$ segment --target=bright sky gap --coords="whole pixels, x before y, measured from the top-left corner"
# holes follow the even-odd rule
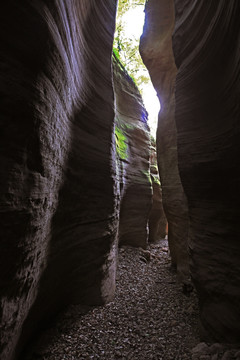
[[[140,38],[142,34],[144,22],[145,13],[144,12],[144,5],[139,5],[129,9],[122,17],[122,21],[123,29],[122,28],[123,35],[129,43],[138,43],[139,44]],[[158,117],[158,113],[160,109],[160,104],[155,90],[152,85],[149,75],[145,68],[142,72],[145,76],[149,77],[149,81],[146,83],[139,83],[137,84],[142,94],[143,100],[148,113],[148,121],[151,133],[156,138],[156,132]]]

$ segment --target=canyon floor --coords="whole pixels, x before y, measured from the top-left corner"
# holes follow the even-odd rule
[[[38,339],[31,346],[22,358],[26,360],[35,360],[39,359],[46,360],[121,359],[132,359],[136,360],[147,359],[166,360],[171,359],[192,359],[191,350],[199,343],[198,324],[198,311],[196,295],[194,291],[189,294],[184,294],[182,287],[177,281],[177,275],[171,270],[167,244],[167,240],[163,239],[157,243],[150,245],[147,251],[129,247],[124,247],[119,250],[119,261],[117,277],[117,288],[114,301],[104,306],[95,308],[78,306],[72,306],[59,316],[54,324],[42,333]]]
[[[71,306],[56,319],[28,348],[20,360],[119,360],[232,360],[240,360],[240,345],[207,344],[200,341],[198,321],[198,305],[195,291],[187,292],[177,280],[176,274],[172,271],[168,248],[167,239],[161,239],[155,244],[150,245],[147,251],[138,248],[124,247],[119,249],[119,260],[117,278],[117,286],[115,298],[112,302],[104,306],[96,307]]]

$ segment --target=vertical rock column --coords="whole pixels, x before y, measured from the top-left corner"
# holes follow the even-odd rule
[[[180,174],[189,205],[190,233],[191,273],[198,292],[202,325],[207,338],[227,342],[240,342],[240,229],[239,225],[240,181],[239,161],[240,157],[240,35],[240,1],[221,0],[217,2],[202,1],[175,0],[176,23],[173,43],[175,58],[178,69],[176,84],[176,117]]]
[[[161,109],[159,115],[157,135],[157,151],[159,171],[161,181],[164,210],[168,221],[168,238],[172,261],[172,265],[177,268],[180,279],[184,279],[188,278],[188,212],[187,205],[178,170],[177,144],[175,118],[174,111],[175,111],[174,88],[175,84],[176,70],[172,49],[172,34],[174,26],[174,5],[173,0],[150,0],[146,2],[145,13],[145,21],[143,34],[140,43],[140,52],[143,60],[149,71],[153,85],[157,92],[161,105]]]
[[[119,244],[146,248],[148,237],[148,220],[152,198],[152,191],[149,168],[150,150],[150,135],[149,128],[147,124],[147,113],[144,107],[141,96],[138,89],[131,78],[118,60],[114,58],[114,85],[116,113],[115,122],[115,129],[119,171],[119,178],[121,191],[120,208],[119,239]]]
[[[0,356],[1,360],[12,360],[18,342],[18,352],[42,321],[47,321],[60,307],[73,302],[95,304],[102,303],[112,298],[115,286],[115,254],[118,223],[116,175],[113,148],[114,113],[111,60],[116,2],[111,0],[97,0],[25,1],[11,0],[0,4],[1,101],[0,182],[0,235]]]

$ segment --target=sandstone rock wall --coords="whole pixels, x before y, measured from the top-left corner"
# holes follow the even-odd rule
[[[16,0],[11,0],[0,4],[1,91],[0,194],[1,199],[0,212],[0,302],[1,306],[0,351],[0,360],[13,359],[16,343],[22,345],[38,326],[40,321],[44,321],[62,306],[71,302],[100,303],[107,301],[113,296],[115,284],[115,253],[118,222],[117,201],[117,189],[115,177],[115,160],[113,136],[114,111],[111,66],[112,43],[114,30],[115,0],[69,0],[53,1],[41,0],[20,2]]]
[[[240,148],[240,95],[240,28],[239,24],[240,12],[240,1],[221,0],[217,2],[199,0],[201,1],[175,0],[176,20],[173,45],[178,72],[176,82],[176,121],[178,137],[178,153],[180,173],[183,185],[189,203],[190,234],[191,273],[199,295],[201,320],[206,337],[228,342],[240,342],[240,230],[239,226],[240,174],[239,170]]]
[[[120,189],[121,189],[119,235],[119,244],[146,248],[148,237],[148,220],[152,198],[152,189],[150,177],[149,163],[150,153],[150,137],[149,128],[147,124],[147,114],[142,101],[139,91],[133,81],[115,57],[114,60],[114,86],[116,111],[115,124],[115,131],[117,143]]]
[[[168,238],[172,261],[172,265],[177,268],[178,273],[181,279],[186,279],[188,276],[188,246],[187,242],[188,238],[188,212],[187,205],[178,170],[177,147],[177,141],[175,119],[174,113],[175,109],[174,89],[176,74],[176,68],[172,48],[172,34],[174,26],[174,5],[173,0],[149,0],[146,4],[145,11],[146,15],[145,20],[144,31],[140,43],[140,52],[144,62],[149,71],[154,86],[157,92],[161,105],[159,116],[157,135],[157,145],[158,163],[162,189],[163,203],[164,209],[168,222]]]
[[[167,222],[165,214],[163,209],[162,198],[162,188],[160,183],[157,162],[156,150],[155,145],[152,144],[151,151],[151,160],[150,173],[153,191],[151,211],[149,217],[149,242],[155,242],[162,238],[165,238],[166,234],[166,230]]]

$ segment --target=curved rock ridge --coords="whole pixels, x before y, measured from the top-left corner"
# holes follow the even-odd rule
[[[113,59],[113,73],[116,115],[115,118],[115,129],[119,171],[120,193],[120,211],[119,234],[119,244],[132,246],[146,248],[148,237],[148,221],[152,198],[152,189],[150,177],[150,131],[147,122],[147,113],[138,89],[132,79],[115,56]]]
[[[216,2],[179,0],[175,0],[176,18],[173,46],[178,72],[176,82],[176,121],[178,137],[178,154],[180,174],[189,205],[190,233],[191,273],[198,292],[200,303],[200,314],[204,332],[207,339],[211,338],[218,341],[233,342],[240,342],[240,230],[239,226],[240,176],[239,167],[240,149],[239,145],[240,133],[240,95],[240,29],[239,25],[240,9],[240,2],[223,0]]]
[[[73,302],[84,302],[90,304],[100,304],[112,298],[115,286],[115,257],[118,220],[115,155],[113,149],[114,114],[111,61],[116,1],[98,0],[26,1],[20,4],[17,0],[11,0],[0,5],[1,69],[0,89],[1,93],[0,194],[1,201],[0,288],[1,319],[0,326],[0,360],[13,360],[17,342],[19,344],[16,355],[37,326],[64,305]]]
[[[172,33],[174,26],[174,4],[173,0],[147,0],[145,8],[145,21],[143,33],[140,42],[140,51],[143,61],[148,69],[153,85],[157,92],[161,105],[159,116],[157,134],[157,150],[158,164],[162,190],[163,204],[168,223],[168,238],[173,268],[176,267],[180,280],[188,279],[189,275],[188,242],[188,210],[185,196],[179,175],[177,153],[177,140],[175,118],[174,112],[175,108],[174,89],[176,73],[176,67],[172,50]]]

